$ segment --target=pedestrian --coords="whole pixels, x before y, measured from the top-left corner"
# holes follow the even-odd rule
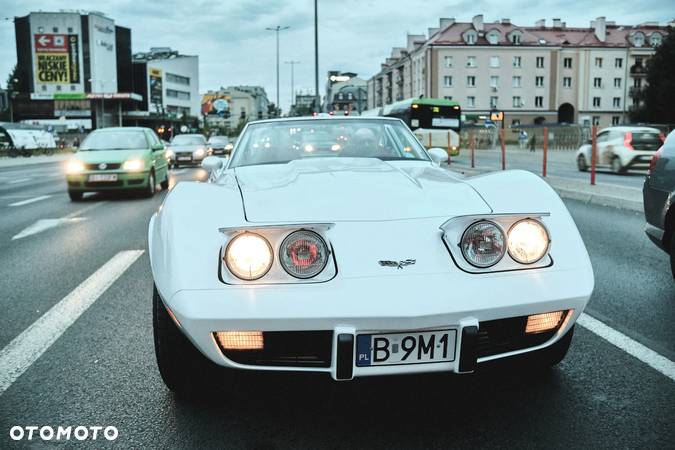
[[[75,148],[79,148],[80,142],[79,138],[80,137],[76,136],[75,137],[73,140],[72,146]]]
[[[519,138],[520,149],[525,149],[527,143],[528,135],[526,131],[524,130],[520,130],[519,136],[518,140]]]
[[[536,135],[533,131],[532,137],[531,137],[529,146],[530,152],[534,152],[535,151],[536,139]]]

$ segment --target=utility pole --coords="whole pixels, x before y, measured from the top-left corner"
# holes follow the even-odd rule
[[[290,105],[293,106],[294,104],[295,99],[294,92],[294,67],[295,65],[300,63],[300,61],[292,60],[290,61],[285,61],[286,64],[290,64],[291,66],[291,101]],[[290,111],[290,106],[289,109]]]
[[[280,102],[279,87],[279,32],[291,28],[288,26],[282,26],[278,25],[275,27],[269,27],[265,29],[268,31],[276,31],[276,105],[275,117],[279,115],[280,108],[279,103]]]
[[[315,104],[316,112],[320,112],[321,104],[319,90],[319,65],[318,42],[318,0],[314,0],[314,27],[315,61]]]

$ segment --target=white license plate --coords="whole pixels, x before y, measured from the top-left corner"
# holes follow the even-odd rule
[[[117,181],[117,174],[93,174],[88,176],[88,181],[93,182],[112,182]]]
[[[446,118],[432,118],[432,126],[445,127],[458,127],[459,125],[459,121],[458,119]]]
[[[444,330],[422,331],[413,331],[401,333],[392,333],[365,335],[357,335],[356,365],[360,367],[384,365],[397,365],[426,363],[449,362],[455,360],[457,330],[452,329]]]
[[[185,157],[182,156],[177,158],[178,161],[191,161],[192,158],[188,156],[186,157]]]

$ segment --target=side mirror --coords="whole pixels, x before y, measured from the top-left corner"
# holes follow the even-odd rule
[[[446,150],[439,148],[429,148],[428,152],[432,160],[435,164],[439,165],[444,162],[447,162],[448,158],[448,154]]]
[[[213,172],[222,168],[226,160],[215,156],[208,156],[204,158],[201,164],[202,168],[203,168],[209,172]]]
[[[152,148],[153,151],[158,151],[165,150],[165,146],[162,144],[156,144],[158,145],[153,145]]]

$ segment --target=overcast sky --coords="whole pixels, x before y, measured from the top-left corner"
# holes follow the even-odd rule
[[[287,110],[291,97],[290,65],[282,62],[286,60],[299,60],[295,73],[295,89],[314,90],[313,0],[165,0],[161,1],[137,0],[94,1],[0,0],[0,74],[0,83],[4,88],[7,75],[16,61],[14,30],[11,17],[25,15],[32,11],[57,11],[61,9],[99,10],[115,20],[116,24],[132,29],[132,51],[146,51],[151,47],[168,46],[187,54],[198,54],[200,58],[200,91],[241,84],[263,85],[271,101],[276,101],[274,32],[265,31],[266,27],[280,25],[292,27],[281,33],[280,57],[281,61],[280,92],[282,108]],[[380,64],[389,54],[392,46],[405,46],[405,33],[426,33],[427,28],[438,26],[439,17],[454,17],[459,21],[470,21],[472,16],[483,13],[486,22],[506,18],[518,25],[533,25],[536,19],[546,18],[549,25],[553,17],[559,17],[570,26],[587,26],[594,17],[603,16],[622,24],[635,24],[647,21],[658,21],[664,24],[675,17],[674,0],[510,0],[487,1],[483,0],[446,1],[431,0],[319,0],[319,41],[320,91],[324,89],[326,71],[331,70],[352,71],[367,79],[378,71]]]

